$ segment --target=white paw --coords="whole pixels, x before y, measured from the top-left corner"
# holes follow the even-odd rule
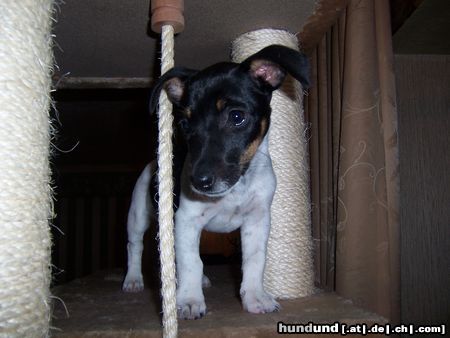
[[[195,319],[199,319],[206,314],[206,305],[204,300],[190,299],[183,300],[177,301],[177,311],[179,319],[188,319],[190,320]]]
[[[244,310],[248,311],[248,312],[257,314],[266,313],[277,311],[280,309],[280,305],[272,296],[267,293],[263,291],[257,291],[251,290],[249,291],[241,291],[242,302]]]
[[[143,277],[141,273],[132,273],[128,272],[123,283],[122,290],[126,292],[139,292],[143,291],[144,287]]]

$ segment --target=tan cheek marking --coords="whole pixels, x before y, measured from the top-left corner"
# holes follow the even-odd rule
[[[266,118],[265,118],[261,121],[260,130],[260,135],[258,135],[262,138],[261,139],[263,138],[267,130],[268,124],[268,122]]]
[[[222,111],[225,106],[226,102],[226,100],[222,99],[218,99],[216,103],[216,107],[218,111]]]
[[[240,158],[240,164],[242,165],[247,163],[251,161],[255,154],[264,137],[267,128],[268,122],[265,118],[261,121],[260,128],[260,132],[257,138],[253,141],[250,144]]]
[[[183,111],[185,116],[189,119],[190,119],[192,115],[192,110],[191,112],[190,108],[187,108]]]
[[[240,158],[240,164],[243,165],[251,161],[251,160],[254,156],[262,140],[259,137],[253,141],[247,148]]]

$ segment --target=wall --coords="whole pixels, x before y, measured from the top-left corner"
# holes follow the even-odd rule
[[[51,113],[58,133],[53,143],[56,147],[52,158],[55,193],[55,211],[57,216],[53,221],[52,233],[53,241],[52,255],[53,273],[53,284],[59,284],[103,270],[114,270],[123,272],[126,265],[126,245],[127,241],[126,226],[127,216],[132,190],[138,176],[146,164],[156,157],[157,131],[156,114],[148,114],[149,89],[88,89],[86,90],[59,90],[53,94],[57,109]],[[204,232],[201,241],[201,253],[209,257],[204,257],[206,263],[235,262],[239,249],[239,236],[235,233],[225,235]],[[157,227],[151,227],[145,237],[145,248],[143,258],[143,268],[146,275],[153,274],[153,281],[158,282]]]
[[[55,211],[57,216],[53,221],[53,236],[52,263],[54,268],[53,283],[58,284],[105,269],[122,268],[126,265],[126,219],[132,190],[137,177],[145,164],[155,157],[156,133],[156,116],[148,114],[148,103],[149,89],[120,89],[91,90],[61,90],[54,93],[54,97],[56,109],[52,115],[57,133],[54,143],[55,147],[52,159],[55,191]],[[149,247],[155,247],[150,236],[148,236]]]
[[[395,55],[399,125],[400,172],[401,242],[401,279],[402,323],[442,324],[450,321],[450,148],[450,56],[440,55]]]

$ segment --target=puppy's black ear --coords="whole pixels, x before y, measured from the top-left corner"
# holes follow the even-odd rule
[[[158,103],[160,94],[162,89],[165,90],[169,99],[175,106],[179,106],[182,97],[184,92],[185,86],[186,81],[193,75],[197,73],[197,71],[191,69],[180,67],[176,67],[171,69],[161,76],[156,82],[152,90],[150,98],[150,112],[152,113],[156,110]]]
[[[278,45],[272,45],[265,48],[243,61],[241,64],[244,70],[249,72],[252,77],[269,86],[269,89],[274,90],[278,88],[282,83],[287,73],[291,74],[295,78],[302,84],[303,88],[309,88],[310,84],[309,79],[309,61],[305,55],[297,51],[290,48]]]

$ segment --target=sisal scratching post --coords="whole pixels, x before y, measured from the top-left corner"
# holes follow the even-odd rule
[[[49,0],[0,0],[0,180],[0,337],[44,337],[48,335],[50,314],[49,285],[51,279],[50,266],[50,254],[51,240],[49,226],[49,219],[52,215],[49,161],[50,129],[49,117],[51,78],[53,61],[51,45],[51,18],[53,1]]]
[[[173,126],[172,106],[164,90],[159,98],[158,121],[159,136],[158,141],[158,156],[159,208],[158,212],[159,230],[159,245],[161,268],[161,287],[163,318],[163,336],[167,338],[176,337],[178,328],[177,318],[176,295],[175,254],[174,248],[173,193],[172,165],[173,149],[172,142]],[[184,19],[183,15],[184,5],[183,0],[152,0],[152,30],[161,34],[161,75],[174,67],[174,34],[182,31],[184,27]]]
[[[274,92],[271,104],[272,109],[271,126],[269,130],[269,149],[277,179],[277,186],[271,210],[271,228],[269,240],[264,280],[266,290],[277,298],[288,299],[301,297],[312,294],[314,290],[314,284],[312,260],[312,246],[310,208],[309,173],[307,151],[307,141],[305,137],[306,128],[303,115],[302,102],[302,89],[300,83],[289,77],[281,89]],[[263,29],[244,34],[236,39],[232,45],[232,58],[234,62],[240,62],[267,46],[274,44],[283,45],[298,50],[298,41],[295,35],[283,30]]]

